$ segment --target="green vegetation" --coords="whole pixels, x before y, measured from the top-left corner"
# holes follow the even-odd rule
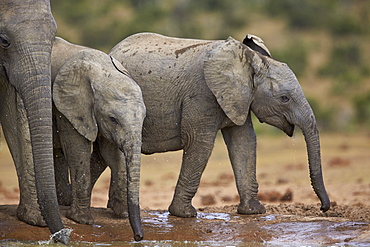
[[[355,121],[357,123],[362,126],[370,126],[370,91],[368,91],[368,92],[355,98],[354,99],[354,106],[356,110]]]
[[[140,32],[155,32],[172,36],[208,39],[226,39],[229,35],[241,40],[248,31],[263,38],[270,49],[273,57],[287,63],[297,75],[314,110],[321,130],[328,131],[346,131],[361,128],[370,129],[370,48],[370,1],[354,0],[237,0],[230,1],[218,0],[113,0],[106,1],[95,0],[51,0],[52,9],[58,25],[58,35],[72,42],[99,49],[107,52],[118,42],[129,35]],[[258,126],[259,131],[263,131],[263,127]],[[269,31],[262,29],[267,27]]]
[[[308,55],[309,51],[307,47],[305,46],[304,42],[298,39],[290,41],[289,45],[277,50],[272,50],[271,52],[274,58],[280,61],[286,62],[295,73],[297,77],[305,76],[304,75],[305,71],[306,73],[306,68],[308,64]]]
[[[333,84],[333,94],[345,94],[351,91],[351,88],[356,88],[361,85],[362,80],[370,75],[368,66],[365,63],[364,54],[361,50],[361,44],[355,43],[345,43],[341,44],[334,44],[330,54],[330,58],[326,64],[319,70],[320,75],[330,77],[335,79],[335,82]]]

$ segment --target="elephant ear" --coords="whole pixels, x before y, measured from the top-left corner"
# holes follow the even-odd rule
[[[77,57],[68,61],[60,69],[55,79],[53,86],[53,101],[56,107],[70,122],[77,131],[83,136],[90,141],[95,141],[98,132],[98,128],[94,113],[94,93],[88,75],[90,70],[94,68],[93,64],[85,58]]]
[[[251,56],[253,52],[241,43],[230,37],[208,53],[207,58],[204,62],[204,73],[206,84],[215,96],[219,104],[227,116],[231,121],[237,125],[243,125],[245,122],[249,113],[249,110],[252,99],[253,87],[253,69],[250,64],[248,56]]]
[[[260,52],[261,54],[266,56],[271,57],[271,53],[270,52],[264,43],[264,41],[259,37],[251,34],[247,34],[244,40],[243,39],[243,44],[247,45],[247,46],[253,50]]]
[[[111,61],[113,65],[118,71],[127,76],[131,78],[130,74],[129,73],[126,69],[118,60],[111,56],[110,57]]]

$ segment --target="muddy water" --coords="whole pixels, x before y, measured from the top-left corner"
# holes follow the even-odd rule
[[[314,217],[273,214],[246,216],[231,213],[199,211],[196,218],[185,219],[172,216],[166,211],[143,210],[142,218],[145,235],[145,240],[140,242],[132,242],[132,232],[126,219],[116,219],[108,209],[94,208],[93,213],[96,221],[95,225],[91,226],[77,224],[65,218],[63,220],[66,226],[74,230],[71,236],[71,246],[83,247],[88,246],[133,246],[137,247],[148,246],[183,246],[187,247],[198,246],[265,246],[269,247],[278,246],[370,246],[370,222],[362,222],[350,221],[342,218],[324,217]],[[48,232],[46,228],[32,227],[16,220],[11,214],[7,216],[1,215],[0,234],[0,246],[25,246],[47,244]],[[9,212],[3,208],[0,212]],[[9,211],[15,210],[13,206]]]

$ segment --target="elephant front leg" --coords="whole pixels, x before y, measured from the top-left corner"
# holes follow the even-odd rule
[[[172,202],[169,208],[169,212],[173,215],[181,217],[195,217],[197,213],[195,208],[192,205],[192,200],[198,189],[200,182],[201,176],[204,170],[210,156],[213,146],[215,137],[213,136],[208,139],[197,138],[197,141],[193,143],[193,145],[188,148],[184,149],[181,169],[179,177]]]
[[[72,191],[72,200],[70,208],[65,216],[81,224],[93,224],[94,220],[90,212],[91,192],[90,158],[92,145],[91,142],[79,134],[68,121],[63,117],[57,119],[60,138],[67,163],[69,167]]]
[[[246,122],[243,126],[238,126],[222,129],[222,133],[227,146],[235,177],[237,187],[240,198],[240,203],[237,210],[239,214],[262,214],[266,212],[265,208],[259,201],[257,197],[258,189],[258,185],[256,177],[256,135],[251,121],[250,114]]]
[[[18,219],[31,225],[46,226],[46,224],[41,214],[37,201],[37,197],[35,183],[35,178],[32,153],[32,149],[30,141],[30,136],[26,113],[23,103],[19,96],[11,85],[0,78],[0,121],[8,146],[13,158],[17,173],[20,192],[20,199],[17,211],[17,215]]]
[[[104,164],[106,164],[110,167],[111,171],[111,178],[109,192],[109,199],[107,207],[112,209],[115,214],[121,217],[128,218],[127,192],[126,162],[126,159],[123,153],[118,149],[116,145],[104,138],[100,136],[98,140],[99,145],[100,153],[103,159]],[[96,169],[98,167],[95,165]]]

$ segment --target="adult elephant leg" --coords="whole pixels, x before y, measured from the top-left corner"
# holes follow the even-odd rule
[[[212,151],[214,145],[215,135],[217,132],[215,129],[214,133],[202,136],[201,131],[191,137],[192,140],[187,142],[192,144],[184,148],[181,169],[174,195],[171,205],[169,207],[169,212],[173,215],[181,217],[195,217],[197,213],[195,208],[192,205],[192,200],[199,186],[201,177]]]
[[[0,95],[2,95],[0,102],[0,121],[2,124],[3,131],[16,168],[20,192],[20,201],[17,210],[17,217],[21,220],[31,225],[46,226],[46,224],[41,214],[37,200],[32,153],[32,147],[30,141],[30,137],[27,118],[23,103],[13,86],[5,81],[0,81]]]
[[[56,233],[53,236],[54,240],[68,244],[70,232],[64,228],[60,215],[55,188],[52,146],[52,111],[51,106],[52,100],[51,96],[50,59],[52,44],[56,31],[56,24],[51,13],[49,1],[24,1],[0,1],[1,30],[0,69],[2,76],[6,78],[9,83],[14,86],[24,103],[27,115],[31,140],[36,188],[41,212],[49,228],[51,233]]]
[[[236,126],[222,129],[223,136],[228,149],[230,159],[233,169],[237,187],[240,198],[240,203],[238,207],[238,213],[243,214],[256,214],[265,213],[266,211],[263,205],[257,200],[258,186],[256,175],[256,135],[252,123],[250,113],[244,126]]]
[[[63,116],[57,118],[57,125],[66,160],[69,166],[72,190],[72,201],[70,209],[67,212],[65,216],[81,224],[93,224],[93,218],[90,211],[91,192],[90,185],[90,159],[92,146],[91,142],[77,132],[69,121]]]

